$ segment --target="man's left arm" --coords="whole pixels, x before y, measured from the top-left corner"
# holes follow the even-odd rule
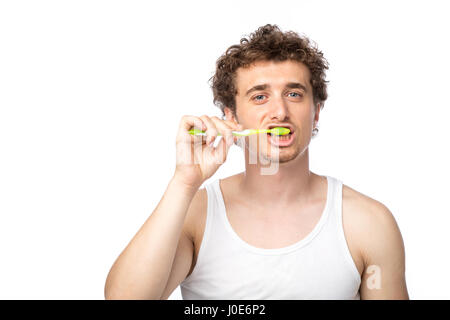
[[[362,275],[360,290],[360,295],[361,299],[409,299],[406,283],[405,274],[405,252],[403,240],[398,226],[392,214],[388,208],[377,201],[370,209],[370,214],[366,214],[366,234],[361,244],[364,263],[364,271]]]

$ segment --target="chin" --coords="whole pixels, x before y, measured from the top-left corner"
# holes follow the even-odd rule
[[[286,143],[285,142],[285,146],[280,146],[276,143],[271,142],[269,137],[266,151],[263,156],[268,160],[274,161],[278,161],[280,163],[285,163],[296,159],[301,152],[300,147],[298,143],[298,139],[296,139],[296,134],[294,133],[292,138],[290,142]],[[274,155],[271,154],[272,148],[274,148]]]
[[[300,147],[296,145],[292,145],[288,147],[278,148],[279,152],[278,153],[275,149],[273,156],[270,149],[262,155],[264,159],[267,159],[267,161],[278,161],[278,163],[286,163],[293,160],[297,158],[300,153]]]

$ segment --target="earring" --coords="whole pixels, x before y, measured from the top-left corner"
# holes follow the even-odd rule
[[[312,137],[314,137],[318,134],[319,128],[316,126],[312,131]]]

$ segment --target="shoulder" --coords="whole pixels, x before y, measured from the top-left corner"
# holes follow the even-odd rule
[[[402,252],[403,244],[399,228],[393,214],[387,206],[381,202],[366,195],[346,185],[343,185],[343,221],[345,231],[350,235],[349,238],[354,240],[357,246],[365,265],[371,264],[376,257],[382,254],[397,254]]]
[[[408,299],[405,275],[405,249],[401,233],[393,214],[387,206],[380,202],[345,185],[343,189],[343,217],[344,231],[348,233],[350,242],[360,253],[360,260],[362,261],[361,284],[360,290],[362,299]]]
[[[369,222],[385,224],[390,224],[394,222],[393,216],[391,212],[387,206],[381,202],[366,195],[344,184],[343,185],[343,203],[349,210],[353,217],[359,221],[364,222]]]
[[[358,191],[346,185],[343,185],[343,206],[347,209],[346,212],[350,219],[362,225],[360,226],[374,226],[393,227],[396,223],[393,215],[389,208],[385,204]]]

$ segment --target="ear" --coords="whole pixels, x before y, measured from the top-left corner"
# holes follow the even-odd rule
[[[317,124],[319,120],[319,116],[321,109],[321,103],[317,103],[315,106],[314,123],[315,124]]]
[[[225,117],[226,120],[233,122],[236,124],[238,124],[237,116],[235,116],[233,112],[229,107],[225,107],[224,109]]]

